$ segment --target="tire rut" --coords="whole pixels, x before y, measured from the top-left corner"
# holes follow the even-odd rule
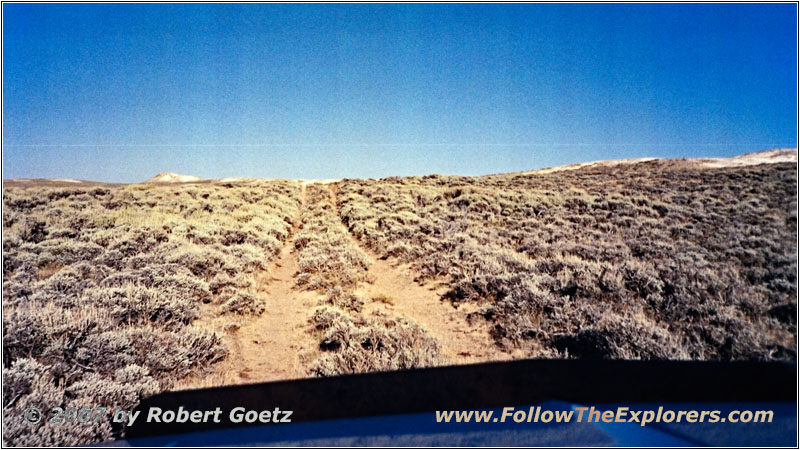
[[[306,202],[306,186],[302,184],[299,211],[293,222],[292,230],[272,267],[256,276],[258,293],[265,301],[265,312],[258,316],[220,316],[216,305],[203,305],[201,316],[193,325],[220,333],[230,352],[227,358],[214,366],[211,373],[192,376],[178,382],[174,388],[184,389],[303,378],[307,377],[305,360],[307,355],[314,352],[317,344],[308,332],[308,320],[317,304],[316,294],[295,289],[295,276],[298,266],[298,255],[294,249],[293,238],[301,226]]]
[[[477,311],[478,307],[471,303],[463,303],[457,306],[442,300],[442,296],[447,288],[433,283],[422,285],[415,281],[416,275],[408,264],[402,264],[381,258],[369,249],[362,245],[352,234],[348,234],[351,240],[373,260],[368,270],[371,275],[371,282],[362,284],[356,291],[366,301],[365,312],[382,311],[394,316],[403,316],[414,320],[441,344],[443,353],[452,364],[464,364],[512,359],[523,357],[521,350],[506,351],[497,346],[489,334],[490,324],[480,319],[468,320],[468,315]],[[336,215],[340,217],[336,191],[334,185],[327,185]]]

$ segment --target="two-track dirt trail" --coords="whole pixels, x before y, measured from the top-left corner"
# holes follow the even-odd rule
[[[303,214],[306,207],[306,186],[313,182],[302,182],[301,205],[293,223],[293,229],[278,257],[269,270],[257,276],[258,293],[265,301],[266,308],[263,314],[256,316],[219,316],[217,304],[202,305],[201,316],[193,325],[222,335],[230,353],[225,360],[213,366],[211,373],[195,375],[179,381],[172,389],[183,389],[302,378],[307,377],[307,365],[319,349],[318,343],[309,332],[309,320],[319,303],[319,293],[296,289],[296,275],[298,271],[298,256],[293,244],[293,238],[303,222]],[[435,284],[421,285],[414,281],[416,275],[409,266],[380,258],[349,235],[354,244],[361,248],[372,260],[368,269],[371,281],[360,285],[355,291],[365,300],[364,314],[380,311],[390,315],[413,319],[439,342],[445,355],[451,364],[461,364],[512,359],[521,356],[502,349],[495,345],[489,334],[489,324],[479,319],[468,321],[467,316],[478,308],[472,304],[462,304],[457,307],[441,299],[446,288]],[[329,190],[334,212],[339,215],[335,184],[319,182]]]
[[[444,354],[452,364],[464,364],[488,361],[506,360],[522,356],[503,350],[495,344],[489,335],[489,324],[479,319],[467,321],[467,315],[477,310],[476,305],[464,303],[457,307],[442,299],[442,294],[446,291],[446,287],[434,284],[422,285],[414,281],[416,277],[410,266],[380,258],[350,235],[353,242],[369,255],[372,261],[368,271],[371,275],[371,282],[363,284],[355,291],[366,301],[364,313],[369,314],[376,310],[381,310],[393,316],[402,316],[413,319],[440,342]],[[337,216],[339,214],[336,187],[329,184],[330,198]],[[371,301],[376,298],[384,300]]]
[[[301,206],[293,222],[293,229],[278,257],[269,270],[257,275],[258,295],[265,300],[265,312],[258,316],[220,316],[216,305],[204,305],[201,318],[196,321],[194,325],[222,334],[230,353],[224,361],[214,366],[212,373],[194,376],[180,381],[175,388],[193,388],[303,378],[307,376],[301,357],[316,350],[317,344],[307,331],[309,319],[317,303],[315,293],[295,289],[295,276],[298,266],[298,258],[292,239],[301,225],[306,202],[306,187],[304,183],[301,188]]]

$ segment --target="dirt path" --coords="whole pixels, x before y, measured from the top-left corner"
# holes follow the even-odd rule
[[[295,275],[298,270],[298,256],[293,245],[293,237],[301,225],[306,202],[307,185],[316,183],[326,185],[335,211],[338,217],[338,205],[335,187],[325,182],[306,181],[301,184],[301,206],[293,223],[292,231],[272,268],[256,277],[259,294],[266,300],[266,310],[261,316],[220,316],[216,304],[202,305],[200,318],[194,322],[194,326],[222,334],[230,353],[225,360],[214,366],[211,373],[195,375],[178,382],[172,389],[183,389],[302,378],[307,377],[306,366],[318,352],[318,343],[309,332],[308,322],[318,302],[318,293],[295,289]],[[456,307],[440,298],[447,287],[431,284],[422,286],[416,282],[413,270],[408,266],[382,259],[361,245],[353,236],[349,235],[353,242],[370,256],[372,263],[369,268],[371,281],[360,285],[356,291],[365,301],[365,315],[380,311],[393,316],[400,316],[412,319],[429,332],[442,346],[443,353],[452,364],[461,364],[512,359],[521,356],[503,350],[494,344],[489,334],[489,324],[481,320],[467,321],[467,315],[478,310],[475,304],[465,303]]]
[[[195,326],[225,334],[223,338],[230,352],[226,359],[213,367],[213,373],[193,376],[177,383],[174,389],[182,389],[303,378],[307,377],[304,361],[315,351],[317,344],[307,331],[309,319],[317,302],[315,293],[296,290],[294,276],[297,271],[298,257],[293,245],[293,237],[300,226],[306,202],[306,186],[301,187],[301,207],[293,223],[293,229],[278,257],[269,270],[256,276],[258,294],[266,300],[266,311],[259,316],[219,316],[217,305],[203,305],[200,318],[195,322]]]
[[[362,245],[351,235],[353,242],[369,255],[373,261],[368,270],[371,275],[372,282],[360,286],[356,291],[365,301],[365,313],[369,314],[377,310],[393,315],[411,318],[430,333],[442,346],[443,352],[452,364],[464,364],[491,361],[505,360],[523,356],[507,352],[495,345],[489,334],[489,323],[478,319],[471,322],[466,319],[468,314],[476,311],[478,307],[472,303],[464,303],[455,308],[450,302],[440,300],[447,287],[432,284],[422,285],[414,281],[415,274],[408,264],[401,264],[380,258]],[[335,188],[329,184],[330,199],[338,216],[338,204]]]

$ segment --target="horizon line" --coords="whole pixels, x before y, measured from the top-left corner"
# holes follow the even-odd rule
[[[701,146],[706,147],[722,146],[729,147],[751,147],[756,146],[770,149],[779,148],[787,148],[779,145],[769,144],[725,143],[654,143],[650,144],[634,143],[450,143],[354,143],[310,144],[280,143],[278,144],[2,144],[3,147],[335,147],[358,146],[366,147],[373,146],[381,146],[385,147],[400,146],[408,147],[421,146],[425,147],[440,146],[513,146],[526,147],[569,146],[583,146],[628,147],[632,146],[651,147]]]

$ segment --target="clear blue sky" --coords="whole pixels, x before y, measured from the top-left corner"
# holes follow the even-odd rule
[[[611,5],[565,4],[455,5],[413,4],[382,5],[262,4],[224,5],[174,4],[108,5],[3,4],[3,177],[62,177],[121,182],[140,181],[164,170],[206,177],[244,176],[297,178],[368,177],[438,173],[471,175],[524,170],[589,160],[646,156],[666,157],[728,155],[777,147],[797,147],[796,5],[792,4]]]

